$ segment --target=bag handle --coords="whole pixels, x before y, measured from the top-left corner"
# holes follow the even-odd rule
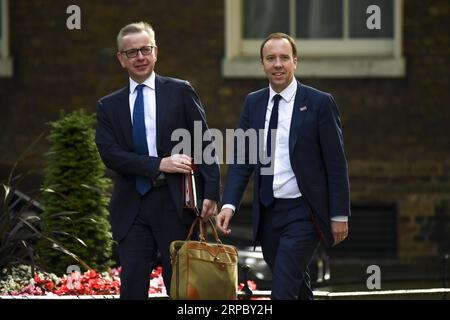
[[[199,224],[200,234],[199,233],[199,238],[200,242],[206,242],[207,240],[207,227],[208,223],[211,226],[212,232],[217,244],[222,245],[222,243],[219,237],[216,229],[211,219],[212,218],[208,219],[208,222],[203,222],[200,217],[197,217],[193,222],[190,228],[186,241],[190,240],[192,237],[193,231],[197,224]]]
[[[199,223],[200,219],[198,216],[193,222],[190,228],[189,232],[187,236],[186,241],[191,240],[193,232],[194,229],[197,224]]]
[[[208,220],[208,222],[204,222],[200,220],[200,237],[205,241],[207,240],[208,236],[208,223],[211,227],[212,233],[217,244],[222,245],[222,243],[219,237],[216,229],[213,222],[212,221],[210,217]]]

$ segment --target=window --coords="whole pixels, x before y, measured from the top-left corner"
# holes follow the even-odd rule
[[[8,0],[0,0],[0,77],[5,77],[12,76],[12,60],[9,55],[9,37],[8,14]]]
[[[349,258],[358,259],[385,259],[396,258],[398,254],[398,234],[397,230],[398,226],[398,210],[395,204],[387,204],[352,205],[351,211],[352,215],[349,220],[349,234],[348,238],[338,246],[328,252],[332,259]]]
[[[405,66],[401,50],[401,33],[403,0],[225,0],[225,9],[226,51],[223,63],[223,74],[227,77],[264,77],[259,61],[259,48],[262,41],[269,33],[279,31],[289,34],[296,39],[300,60],[297,72],[300,76],[335,77],[396,77],[405,75]],[[367,13],[367,8],[374,4],[380,8],[381,29],[369,29],[365,23],[372,13]]]

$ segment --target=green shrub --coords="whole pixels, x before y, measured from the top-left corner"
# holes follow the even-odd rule
[[[95,115],[86,115],[82,109],[68,114],[62,114],[59,120],[50,123],[51,129],[48,139],[50,143],[50,149],[44,184],[44,207],[42,229],[49,232],[70,251],[76,254],[91,267],[101,271],[111,266],[112,239],[108,220],[107,203],[109,199],[105,192],[111,185],[110,180],[104,177],[105,168],[99,156],[94,140],[94,131]],[[68,266],[74,264],[71,259],[52,250],[44,249],[39,252],[40,262],[46,271],[60,274],[65,273]],[[67,213],[59,219],[49,219],[62,212]],[[84,240],[78,242],[74,237]]]
[[[73,263],[77,263],[86,268],[90,268],[87,264],[74,254],[65,248],[48,233],[41,231],[41,219],[38,212],[42,210],[38,197],[29,197],[23,194],[18,190],[21,182],[28,178],[29,172],[25,172],[17,173],[17,168],[26,157],[30,156],[30,152],[43,135],[40,135],[19,157],[13,165],[7,178],[0,183],[0,282],[8,276],[9,272],[19,265],[24,264],[29,266],[31,278],[34,272],[36,253],[39,247],[37,243],[39,239],[44,240],[39,242],[50,250],[67,255]],[[47,219],[59,219],[65,217],[68,213],[60,212],[56,215],[52,215]]]

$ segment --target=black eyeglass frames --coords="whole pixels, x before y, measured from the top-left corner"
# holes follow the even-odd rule
[[[146,46],[136,49],[132,49],[121,51],[119,51],[123,54],[124,53],[127,57],[128,58],[135,58],[138,54],[139,50],[140,51],[142,55],[151,55],[153,51],[154,47],[155,46]]]

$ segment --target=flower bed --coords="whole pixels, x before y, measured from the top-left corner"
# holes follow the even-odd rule
[[[7,295],[20,296],[24,295],[53,296],[59,296],[100,295],[120,295],[120,277],[121,267],[112,269],[108,272],[99,273],[94,270],[89,270],[82,274],[77,272],[59,277],[54,274],[41,271],[35,272],[34,278],[30,278],[31,270],[29,266],[22,265],[14,268],[8,271],[5,269],[1,271],[0,278],[0,295]],[[166,290],[162,276],[162,267],[158,267],[150,274],[150,279],[149,294],[166,294]],[[257,290],[256,285],[253,281],[249,280],[248,283],[249,288],[253,291]],[[241,291],[245,284],[241,283],[237,289]]]
[[[6,276],[4,280],[0,281],[0,295],[56,295],[60,296],[67,295],[118,295],[120,292],[120,274],[121,268],[112,269],[108,272],[97,273],[94,269],[87,271],[83,274],[77,272],[59,277],[57,275],[40,271],[35,273],[34,278],[30,279],[31,270],[29,266],[21,266],[13,268],[7,275],[5,270],[1,271]],[[150,281],[149,294],[156,294],[154,293],[166,294],[166,290],[163,282],[162,273],[162,268],[159,267],[150,274]]]

